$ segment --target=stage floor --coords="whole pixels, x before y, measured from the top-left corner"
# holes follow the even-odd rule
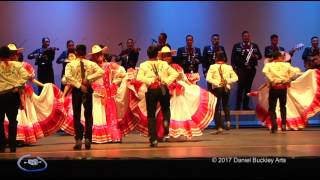
[[[264,128],[249,128],[247,129],[233,129],[229,131],[225,131],[223,135],[217,135],[211,134],[215,129],[205,130],[204,135],[199,137],[194,137],[190,140],[182,139],[175,139],[165,143],[159,143],[158,148],[150,148],[147,138],[139,135],[138,133],[132,133],[125,137],[121,144],[110,143],[106,144],[93,144],[91,150],[85,150],[83,144],[83,150],[77,151],[73,150],[74,141],[73,137],[62,133],[58,133],[54,135],[41,139],[35,144],[31,146],[19,147],[16,153],[0,153],[0,159],[7,160],[17,159],[26,154],[30,154],[33,156],[39,156],[45,159],[58,160],[91,159],[160,159],[193,158],[228,157],[243,157],[254,156],[261,157],[272,156],[289,157],[293,158],[298,157],[320,157],[320,128],[308,128],[302,131],[288,131],[284,134],[271,134]]]

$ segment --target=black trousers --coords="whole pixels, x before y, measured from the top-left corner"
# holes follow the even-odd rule
[[[249,107],[249,98],[247,95],[247,93],[249,93],[251,89],[254,78],[256,73],[256,69],[253,67],[249,68],[244,67],[237,69],[237,71],[236,72],[239,79],[238,83],[237,94],[237,99],[236,108],[240,110],[241,108],[241,104],[243,105],[243,109],[248,109]]]
[[[276,109],[277,101],[279,98],[280,106],[280,110],[282,122],[282,125],[286,125],[286,109],[287,93],[287,89],[276,89],[270,88],[269,93],[268,102],[269,100],[269,112],[272,122],[272,130],[277,130],[277,125],[276,118],[277,120]]]
[[[62,67],[61,78],[62,79],[65,74],[65,68],[67,64],[67,63],[64,62]],[[63,93],[65,86],[61,81],[61,88],[60,88]]]
[[[37,76],[38,80],[42,83],[53,83],[54,85],[54,72],[52,66],[44,66],[38,65],[37,74]],[[42,87],[39,86],[38,89],[38,94],[40,94],[42,90]]]
[[[207,83],[207,90],[212,93],[213,93],[213,91],[212,84],[208,82]]]
[[[163,118],[164,126],[164,134],[167,135],[169,134],[169,128],[171,115],[170,108],[170,96],[169,91],[167,87],[165,87],[166,91],[166,95],[162,95],[161,88],[153,89],[148,88],[148,90],[145,95],[146,97],[147,114],[148,124],[148,129],[150,138],[150,142],[152,142],[157,139],[156,124],[156,113],[157,103],[160,102],[161,110],[163,114],[164,120]]]
[[[84,108],[85,124],[85,138],[90,140],[91,142],[92,138],[92,127],[93,123],[92,108],[92,90],[93,89],[89,88],[88,93],[83,93],[80,89],[74,88],[72,90],[72,100],[73,114],[74,122],[75,136],[75,140],[82,140],[84,135],[84,128],[80,121],[81,115],[81,107],[83,103]]]
[[[227,122],[229,121],[230,123],[230,111],[229,102],[230,90],[227,91],[227,93],[223,87],[218,87],[220,88],[215,88],[213,89],[213,93],[217,98],[217,103],[216,103],[214,119],[215,119],[216,126],[217,130],[219,128],[223,128],[223,123],[221,115],[222,108],[225,114],[225,118]]]
[[[6,146],[6,140],[5,136],[4,123],[5,116],[6,114],[9,121],[9,133],[8,131],[9,139],[8,137],[10,149],[11,148],[15,148],[16,146],[17,125],[17,119],[18,110],[20,103],[20,98],[19,93],[14,93],[10,92],[5,94],[0,95],[0,147],[3,148]]]

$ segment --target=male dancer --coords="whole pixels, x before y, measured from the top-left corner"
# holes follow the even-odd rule
[[[5,152],[6,141],[5,136],[4,123],[5,115],[7,115],[9,122],[9,142],[10,152],[16,152],[16,146],[17,124],[17,119],[18,110],[20,102],[19,90],[23,88],[24,85],[31,76],[26,70],[21,62],[15,61],[11,61],[12,56],[15,56],[16,53],[10,52],[9,47],[5,46],[0,48],[0,152]]]
[[[167,62],[157,59],[158,53],[158,47],[150,45],[148,48],[147,52],[149,59],[146,61],[140,64],[140,68],[137,75],[137,79],[147,85],[148,89],[145,95],[146,97],[147,114],[149,135],[150,135],[150,147],[157,147],[158,143],[157,139],[156,126],[156,116],[155,118],[156,113],[157,103],[160,102],[161,108],[163,115],[164,119],[165,141],[169,138],[170,112],[170,97],[168,87],[179,75]]]
[[[215,64],[211,65],[208,71],[206,79],[212,85],[213,93],[217,98],[217,102],[216,105],[214,118],[216,122],[217,134],[221,134],[223,131],[223,124],[221,116],[221,104],[222,102],[222,107],[224,111],[227,124],[226,129],[226,130],[230,130],[231,127],[230,116],[229,99],[231,86],[230,85],[235,82],[238,81],[238,77],[234,71],[233,70],[232,66],[225,64],[226,62],[226,57],[225,57],[223,52],[216,54],[216,57]]]
[[[273,53],[273,61],[264,65],[263,72],[267,78],[270,86],[268,102],[269,100],[269,111],[272,122],[272,126],[271,133],[275,133],[277,129],[277,125],[276,118],[277,120],[276,111],[276,107],[277,101],[279,98],[282,124],[281,130],[286,131],[286,107],[287,93],[287,89],[289,86],[291,81],[300,73],[300,69],[292,67],[290,63],[284,62],[284,56],[281,52],[277,51]]]
[[[84,132],[84,128],[80,121],[81,113],[81,105],[84,104],[85,128],[85,149],[91,149],[92,133],[92,126],[93,122],[92,115],[92,95],[93,91],[91,85],[92,82],[103,76],[104,70],[95,63],[89,60],[85,59],[86,53],[86,46],[81,44],[77,45],[75,50],[76,52],[77,59],[71,62],[66,65],[65,74],[67,84],[71,84],[73,86],[72,91],[72,99],[73,115],[74,121],[75,137],[76,143],[73,150],[81,150],[83,136]]]

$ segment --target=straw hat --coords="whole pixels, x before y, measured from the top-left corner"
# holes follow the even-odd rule
[[[9,47],[10,51],[21,51],[25,49],[23,48],[17,48],[15,44],[10,43],[9,45],[8,43],[8,49]]]
[[[174,50],[172,50],[167,46],[163,46],[165,47],[162,47],[161,51],[158,51],[158,53],[159,55],[164,54],[171,53],[171,55],[177,54],[175,53],[178,51]]]
[[[93,45],[92,48],[92,52],[88,54],[90,55],[102,52],[105,53],[105,51],[109,48],[106,47],[102,48],[98,45]]]

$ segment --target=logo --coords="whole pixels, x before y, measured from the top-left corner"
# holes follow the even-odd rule
[[[23,171],[28,172],[39,172],[43,171],[47,169],[47,162],[42,158],[38,156],[37,157],[33,157],[29,154],[28,154],[19,158],[18,162],[17,163],[18,167]]]

